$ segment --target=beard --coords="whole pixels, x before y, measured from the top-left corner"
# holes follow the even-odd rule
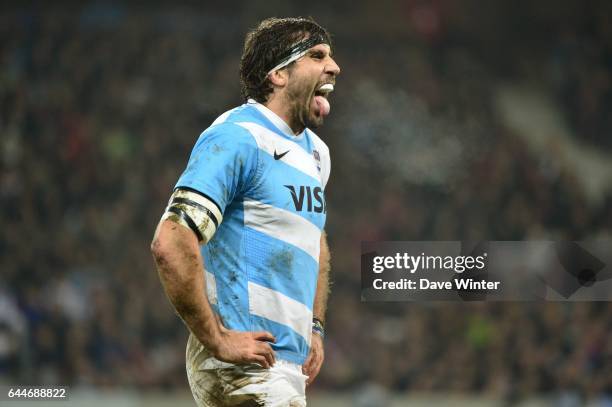
[[[287,103],[289,106],[289,113],[290,127],[297,133],[301,133],[306,128],[314,129],[320,127],[323,123],[323,118],[319,113],[314,101],[315,91],[319,83],[305,80],[294,83],[287,88]]]

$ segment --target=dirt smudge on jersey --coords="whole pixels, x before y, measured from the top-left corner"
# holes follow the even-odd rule
[[[289,279],[293,277],[292,273],[293,269],[294,254],[292,250],[288,249],[284,249],[273,252],[268,258],[266,264],[267,268],[272,272],[288,275]]]
[[[222,145],[216,144],[216,143],[212,145],[211,151],[212,153],[217,154],[222,153],[220,152],[226,151],[226,148]]]

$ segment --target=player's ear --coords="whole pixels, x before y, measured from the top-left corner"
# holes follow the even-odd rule
[[[279,69],[269,74],[269,77],[272,84],[276,87],[282,87],[286,86],[288,79],[288,73],[286,69]]]

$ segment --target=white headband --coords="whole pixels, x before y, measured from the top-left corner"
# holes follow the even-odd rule
[[[286,51],[290,54],[281,58],[281,62],[273,68],[268,71],[267,75],[269,75],[275,71],[284,67],[304,56],[311,48],[320,43],[326,43],[326,41],[321,37],[317,35],[313,35],[295,44],[289,49]]]
[[[270,70],[267,74],[268,75],[279,69],[280,69],[286,66],[300,58],[306,54],[308,50],[298,50],[290,55],[289,58],[283,61]]]

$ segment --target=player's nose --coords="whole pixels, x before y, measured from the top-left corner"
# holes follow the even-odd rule
[[[329,57],[328,62],[325,67],[325,72],[334,76],[336,76],[340,74],[340,68],[334,60],[333,58]]]

